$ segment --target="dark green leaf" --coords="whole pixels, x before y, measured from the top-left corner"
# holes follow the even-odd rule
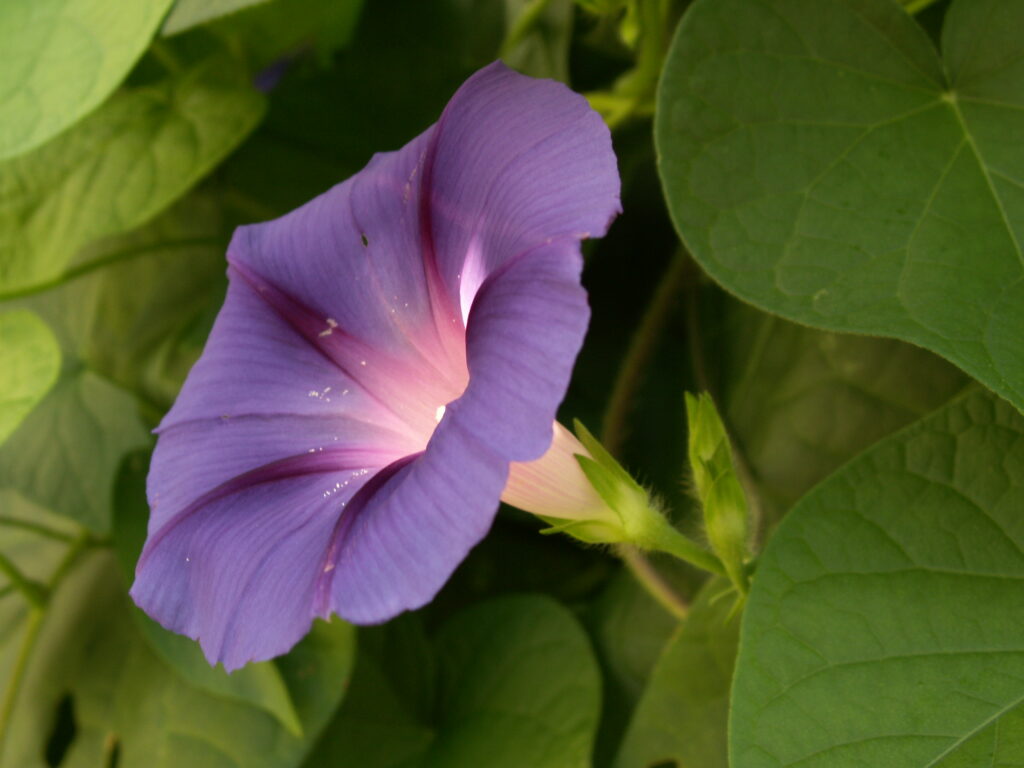
[[[1003,401],[985,392],[962,398],[871,449],[809,493],[783,521],[761,558],[744,618],[730,726],[733,768],[896,766],[903,768],[1018,764],[1024,725],[1019,706],[1024,697],[1024,639],[1020,630],[1024,609],[1024,517],[1024,418]]]
[[[1024,126],[1024,40],[1012,30],[1024,28],[1024,5],[1017,0],[959,0],[951,5],[943,35],[944,60],[940,59],[924,31],[891,0],[698,0],[686,15],[673,44],[659,93],[656,133],[662,179],[676,226],[701,265],[728,290],[767,310],[816,327],[897,337],[940,353],[1019,407],[1024,406],[1024,251],[1024,153],[1015,138]]]
[[[0,159],[11,157],[40,145],[97,107],[118,86],[147,45],[172,0],[135,0],[125,3],[114,0],[7,0],[0,4],[0,49],[3,53],[3,63],[0,67]]]
[[[720,350],[723,412],[740,453],[744,456],[757,489],[765,522],[772,525],[811,487],[872,443],[944,404],[969,382],[964,374],[928,351],[894,340],[829,333],[790,323],[730,300],[718,313],[726,318],[721,334],[708,344]]]
[[[598,672],[587,639],[570,613],[548,598],[524,596],[497,599],[468,609],[447,622],[430,642],[417,631],[414,619],[401,620],[377,632],[376,649],[361,653],[351,690],[329,731],[306,765],[310,768],[381,768],[388,766],[447,768],[524,768],[582,768],[589,764],[600,699]]]

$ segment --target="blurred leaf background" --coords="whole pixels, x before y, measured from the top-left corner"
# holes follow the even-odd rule
[[[870,445],[947,402],[970,382],[964,373],[928,351],[894,339],[843,335],[798,324],[741,303],[709,280],[680,244],[661,192],[652,137],[657,83],[685,0],[137,0],[8,0],[0,5],[0,767],[143,767],[505,766],[725,766],[729,690],[739,630],[720,589],[687,567],[653,558],[655,571],[693,606],[682,625],[641,589],[614,553],[536,534],[537,523],[508,509],[434,603],[419,613],[359,632],[339,621],[321,623],[290,655],[229,675],[206,666],[194,644],[161,629],[133,607],[125,594],[146,529],[145,475],[155,427],[200,353],[225,291],[224,250],[235,225],[280,216],[359,170],[374,152],[398,148],[433,122],[453,92],[470,73],[498,57],[528,75],[560,79],[588,95],[613,128],[626,210],[605,239],[587,244],[585,276],[594,317],[563,412],[601,431],[607,447],[675,509],[677,525],[695,533],[699,519],[687,484],[684,391],[710,390],[727,422],[761,543],[787,510],[814,485]],[[919,20],[934,37],[948,2],[926,3]]]

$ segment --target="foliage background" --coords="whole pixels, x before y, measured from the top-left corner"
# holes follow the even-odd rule
[[[475,0],[39,0],[0,4],[0,766],[427,767],[997,766],[1024,766],[1024,602],[1018,586],[1024,575],[1024,450],[1021,282],[1020,114],[1024,101],[1021,0],[749,0]],[[562,415],[590,424],[628,468],[669,503],[679,527],[700,537],[700,515],[687,481],[684,391],[710,390],[728,426],[762,556],[742,625],[720,583],[654,555],[654,572],[691,606],[682,621],[643,590],[615,553],[537,534],[538,523],[508,508],[431,606],[373,629],[321,623],[290,655],[230,675],[208,667],[193,643],[161,630],[125,597],[146,527],[145,476],[154,428],[198,356],[225,292],[223,250],[235,225],[279,216],[359,170],[374,152],[398,148],[430,124],[465,77],[497,57],[529,75],[558,78],[587,95],[613,128],[626,210],[603,241],[588,244],[585,276],[594,318]],[[910,319],[893,309],[888,279],[861,258],[886,237],[902,246]],[[811,222],[794,217],[791,197],[828,166]],[[844,165],[844,139],[890,121],[899,129],[875,143]]]

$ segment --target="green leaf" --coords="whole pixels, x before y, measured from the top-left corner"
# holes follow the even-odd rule
[[[0,487],[15,490],[36,504],[68,517],[101,534],[109,530],[114,475],[124,453],[149,441],[138,417],[135,399],[129,393],[79,364],[64,371],[49,394],[28,416],[0,449]]]
[[[986,392],[966,396],[874,447],[813,490],[785,518],[762,555],[744,617],[730,726],[730,752],[734,768],[893,766],[904,768],[1017,764],[1024,726],[1019,707],[1024,697],[1024,641],[1020,629],[1024,606],[1024,523],[1024,419],[1009,404]]]
[[[223,16],[231,14],[251,6],[267,2],[269,0],[176,0],[161,28],[161,35],[172,35]]]
[[[25,310],[19,310],[0,314],[0,445],[4,442],[55,383],[60,367],[60,349],[51,331],[37,315]]]
[[[733,601],[724,597],[729,583],[717,578],[706,585],[692,606],[690,614],[663,650],[635,712],[615,763],[616,768],[642,768],[663,763],[704,768],[728,768],[726,730],[729,707],[729,695],[738,642],[739,619],[732,615]]]
[[[663,649],[679,625],[679,621],[641,585],[630,571],[620,567],[589,607],[585,622],[590,632],[603,673],[604,692],[601,723],[595,750],[595,768],[602,768],[611,765],[638,701],[643,693],[651,673]],[[695,577],[697,572],[676,560],[654,555],[648,560],[666,584],[684,600],[700,587]]]
[[[119,84],[148,45],[171,0],[139,0],[122,4],[114,0],[7,0],[0,4],[0,49],[3,53],[3,64],[0,68],[0,159],[11,157],[40,145],[96,108]]]
[[[46,743],[52,731],[58,702],[67,695],[76,730],[61,767],[92,768],[116,764],[122,768],[169,768],[186,765],[190,768],[285,768],[298,765],[343,695],[353,659],[354,633],[349,624],[316,622],[310,635],[277,663],[307,737],[297,739],[261,708],[213,695],[180,677],[157,656],[140,634],[122,584],[108,553],[92,553],[70,574],[66,584],[57,592],[31,656],[3,757],[2,768],[43,768]],[[6,677],[7,667],[0,667],[0,681]]]
[[[946,403],[969,382],[961,371],[925,350],[894,340],[825,332],[794,324],[731,300],[715,312],[726,320],[720,335],[707,342],[723,365],[720,378],[723,412],[739,454],[745,458],[759,494],[761,510],[767,524],[772,524],[815,484],[876,441]]]
[[[263,113],[263,97],[253,89],[242,63],[221,48],[215,48],[181,71],[150,84],[125,89],[79,125],[38,150],[0,165],[0,295],[31,289],[34,285],[58,279],[79,249],[93,240],[137,227],[171,204],[227,155],[252,130]]]
[[[572,616],[554,601],[536,596],[500,598],[471,607],[450,619],[430,642],[416,630],[415,619],[405,619],[360,637],[370,636],[359,659],[350,694],[306,766],[342,768],[381,768],[388,766],[446,768],[487,766],[491,768],[582,768],[589,764],[600,701],[600,681],[587,638]]]
[[[659,91],[656,133],[662,179],[674,222],[696,259],[726,289],[766,310],[817,327],[901,338],[937,352],[1024,409],[1024,251],[1024,153],[1014,137],[1024,128],[1024,40],[1012,31],[1024,27],[1024,5],[1016,0],[958,0],[951,5],[943,34],[944,59],[939,58],[925,32],[894,2],[881,0],[698,0],[689,10],[674,40]]]

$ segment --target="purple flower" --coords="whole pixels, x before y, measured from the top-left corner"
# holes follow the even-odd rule
[[[376,623],[428,602],[490,526],[500,497],[539,514],[569,519],[607,512],[571,457],[583,447],[553,420],[590,318],[581,273],[580,239],[602,235],[619,210],[619,182],[608,129],[582,98],[556,82],[530,79],[495,63],[472,76],[456,93],[437,123],[399,151],[376,155],[362,172],[280,219],[238,229],[228,249],[230,288],[206,347],[160,428],[148,483],[152,519],[131,593],[138,605],[167,628],[198,639],[209,659],[231,669],[287,651],[308,629],[313,619],[335,613],[355,623]]]

